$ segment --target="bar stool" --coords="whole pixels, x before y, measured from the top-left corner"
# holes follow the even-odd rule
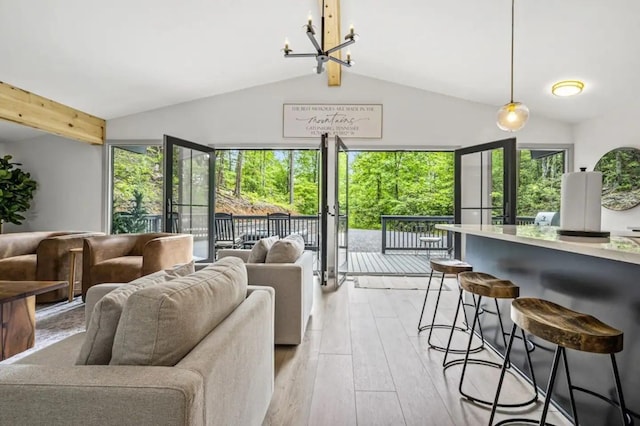
[[[435,259],[430,259],[430,264],[431,272],[430,272],[428,284],[418,325],[418,333],[429,328],[428,343],[430,348],[444,352],[448,350],[452,353],[462,354],[467,350],[449,349],[431,342],[432,332],[434,328],[443,329],[451,329],[455,324],[435,324],[436,316],[443,286],[444,280],[446,274],[453,274],[457,275],[463,272],[472,271],[473,269],[472,265],[462,261],[454,259],[437,258]],[[437,293],[436,303],[434,309],[431,324],[422,325],[422,321],[425,311],[430,288],[434,272],[441,273],[440,286]],[[471,352],[474,353],[483,349],[483,345],[472,349]],[[464,331],[469,330],[466,328],[455,326],[455,330]]]
[[[515,332],[517,327],[551,343],[556,344],[556,348],[548,383],[542,414],[540,420],[516,418],[501,421],[496,425],[502,425],[514,422],[522,423],[545,424],[560,358],[562,357],[568,385],[571,407],[575,425],[579,424],[573,391],[577,390],[599,398],[619,408],[623,426],[633,424],[625,405],[615,354],[623,349],[623,332],[609,326],[590,315],[574,311],[549,301],[533,298],[521,298],[513,301],[511,307],[511,318],[513,322],[512,332],[505,356],[504,363],[497,389],[489,423],[492,426],[498,403],[506,366],[508,362]],[[587,352],[610,355],[618,402],[587,389],[572,385],[570,377],[566,354],[566,348]]]
[[[462,389],[468,364],[483,365],[498,368],[503,368],[503,372],[511,366],[507,360],[504,364],[482,359],[470,358],[469,356],[476,325],[479,321],[479,313],[483,296],[493,298],[505,347],[507,347],[506,337],[501,317],[497,299],[516,299],[519,295],[519,287],[508,280],[501,280],[489,274],[478,272],[462,272],[458,276],[460,290],[457,308],[454,320],[454,325],[457,320],[460,308],[463,304],[463,290],[478,296],[466,351],[463,359],[457,359],[446,362],[450,351],[446,351],[443,363],[444,370],[455,365],[463,364],[459,385],[459,393],[472,402],[489,406],[495,403],[469,395]],[[521,330],[521,338],[526,356],[529,369],[532,375],[533,397],[527,401],[515,403],[500,403],[499,407],[522,407],[538,401],[538,392],[527,341],[523,330]],[[449,337],[447,348],[450,346],[453,335],[453,330]],[[512,342],[516,331],[512,331],[510,342]]]

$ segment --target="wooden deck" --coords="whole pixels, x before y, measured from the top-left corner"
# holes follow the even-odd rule
[[[386,254],[371,252],[349,252],[349,275],[398,275],[417,276],[428,275],[430,271],[428,258],[426,254]]]

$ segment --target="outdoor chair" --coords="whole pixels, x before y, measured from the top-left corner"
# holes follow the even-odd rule
[[[243,242],[243,238],[235,235],[235,229],[233,219],[233,215],[229,213],[215,213],[215,250],[224,248],[229,249],[240,248]]]
[[[281,239],[291,234],[291,218],[290,213],[271,213],[267,215],[267,230],[269,236],[273,236],[278,235]]]

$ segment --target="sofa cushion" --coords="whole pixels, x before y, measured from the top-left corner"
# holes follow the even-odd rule
[[[271,247],[279,238],[278,236],[273,236],[271,237],[265,238],[258,241],[251,250],[247,263],[265,263],[266,257],[268,252]]]
[[[190,274],[194,272],[194,261],[173,268],[156,272],[132,281],[127,285],[123,285],[109,293],[99,300],[93,310],[92,316],[87,328],[86,338],[76,361],[76,365],[107,365],[111,359],[113,342],[119,320],[126,301],[131,294],[143,288]]]
[[[297,234],[293,234],[273,243],[266,256],[265,263],[294,263],[304,251],[305,245],[303,237]]]
[[[247,275],[245,266],[241,259],[229,256],[204,269],[187,276],[176,279],[169,283],[163,283],[145,288],[132,294],[126,303],[117,328],[112,351],[111,365],[150,365],[173,366],[179,361],[238,306],[246,298],[247,286]]]
[[[37,258],[36,254],[28,254],[24,255],[20,255],[2,259],[0,259],[0,277],[4,280],[10,280],[29,281],[36,280],[36,268]]]

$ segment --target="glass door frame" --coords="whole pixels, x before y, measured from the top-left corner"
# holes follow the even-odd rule
[[[503,225],[512,225],[516,223],[517,181],[517,154],[516,137],[462,148],[454,150],[454,224],[462,224],[462,211],[470,207],[462,207],[462,157],[466,155],[492,151],[498,149],[503,149],[503,183],[504,187],[503,194]],[[461,233],[455,232],[455,257],[460,259],[462,251],[462,242]],[[482,209],[485,207],[481,206],[475,209]]]
[[[215,200],[215,148],[208,146],[199,144],[168,135],[164,135],[163,139],[164,153],[164,192],[165,200],[163,208],[163,227],[166,232],[172,232],[172,222],[169,217],[169,213],[173,213],[172,190],[172,185],[168,184],[172,180],[173,172],[173,150],[176,146],[208,154],[208,207],[207,212],[208,216],[207,220],[209,237],[207,242],[208,250],[208,258],[198,260],[198,262],[207,263],[214,261],[215,251],[214,252],[215,242],[214,218]]]
[[[318,239],[319,243],[319,263],[320,281],[322,286],[326,286],[328,283],[328,219],[329,212],[328,197],[328,153],[329,149],[328,138],[328,134],[326,133],[321,135],[320,153],[321,161],[319,172],[320,176],[319,183],[320,183],[319,198],[319,215],[320,223]]]
[[[348,186],[348,148],[337,134],[335,137],[335,168],[334,172],[335,178],[335,192],[334,217],[335,240],[334,267],[334,274],[336,282],[336,287],[341,285],[347,278],[349,267],[348,240]],[[344,214],[346,222],[344,236],[344,252],[345,260],[343,264],[340,263],[340,221],[343,209],[340,203],[340,191],[341,187],[340,166],[340,154],[345,153],[346,163],[344,188],[346,192]],[[341,269],[342,266],[346,269]]]

